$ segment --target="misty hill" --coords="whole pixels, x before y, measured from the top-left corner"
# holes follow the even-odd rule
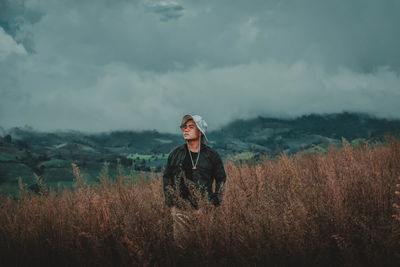
[[[0,127],[0,184],[2,188],[15,187],[17,183],[16,177],[21,176],[26,183],[32,183],[33,172],[41,176],[50,184],[55,185],[59,183],[67,184],[72,182],[73,177],[70,163],[76,163],[86,178],[91,181],[96,181],[97,177],[105,162],[109,162],[111,171],[115,169],[115,165],[118,159],[126,171],[148,172],[152,169],[160,172],[165,164],[169,153],[177,146],[185,142],[180,134],[159,133],[157,130],[136,132],[132,131],[115,131],[91,134],[73,131],[38,132],[29,127],[17,127],[6,130]],[[340,147],[342,136],[350,142],[360,140],[381,141],[386,134],[398,135],[400,131],[400,121],[377,119],[364,114],[342,113],[323,115],[310,115],[288,120],[273,118],[258,117],[250,120],[236,120],[224,126],[220,130],[207,133],[209,145],[218,151],[225,161],[228,157],[239,159],[257,158],[263,155],[268,156],[274,156],[283,152],[291,154],[301,151],[311,151],[317,147],[322,150],[327,148],[331,143]]]
[[[331,143],[340,145],[342,137],[350,141],[358,139],[365,139],[373,141],[382,140],[384,135],[395,135],[400,133],[400,121],[379,119],[364,114],[346,113],[339,114],[318,115],[314,114],[286,120],[271,118],[258,117],[250,120],[237,120],[232,122],[218,131],[210,134],[212,140],[216,140],[215,149],[225,149],[227,153],[235,153],[247,150],[253,150],[258,151],[264,154],[275,155],[284,152],[288,154],[292,154],[302,150],[311,148],[312,145],[317,145],[325,148]]]

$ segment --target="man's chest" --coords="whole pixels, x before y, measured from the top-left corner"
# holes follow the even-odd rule
[[[195,153],[191,153],[193,154],[186,153],[182,163],[182,167],[185,169],[191,169],[200,170],[204,172],[211,172],[213,167],[213,164],[210,158],[207,153],[199,153],[201,154]]]

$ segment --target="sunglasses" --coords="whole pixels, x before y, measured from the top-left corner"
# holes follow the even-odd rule
[[[181,129],[184,133],[186,128],[187,130],[188,128],[189,133],[194,127],[194,125],[191,125],[187,126],[182,126]]]

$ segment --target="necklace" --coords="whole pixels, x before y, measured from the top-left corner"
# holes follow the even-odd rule
[[[194,170],[198,169],[196,168],[200,154],[200,150],[201,144],[199,146],[199,150],[196,161],[196,164],[194,164],[190,149],[189,150],[188,142],[187,145],[190,157],[192,164],[192,169]]]

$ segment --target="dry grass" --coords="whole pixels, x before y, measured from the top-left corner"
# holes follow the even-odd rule
[[[206,208],[209,216],[194,215],[190,242],[185,250],[174,245],[172,234],[172,222],[168,208],[164,204],[161,174],[153,174],[150,182],[143,177],[136,184],[130,176],[120,172],[115,182],[110,181],[106,170],[102,172],[101,185],[88,186],[79,172],[78,166],[72,166],[77,183],[73,191],[66,189],[60,192],[49,191],[42,185],[41,195],[33,195],[26,191],[22,185],[18,200],[2,197],[0,203],[0,266],[42,266],[50,264],[70,266],[126,266],[137,265],[144,266],[183,265],[202,266],[229,265],[244,266],[267,265],[348,265],[352,266],[375,265],[396,265],[400,259],[400,193],[396,193],[396,184],[400,184],[400,141],[389,137],[385,145],[373,145],[361,144],[354,148],[344,142],[344,147],[339,149],[332,146],[327,154],[298,154],[292,157],[284,156],[273,159],[265,159],[255,164],[235,164],[229,160],[225,165],[227,177],[223,204],[215,210]]]

